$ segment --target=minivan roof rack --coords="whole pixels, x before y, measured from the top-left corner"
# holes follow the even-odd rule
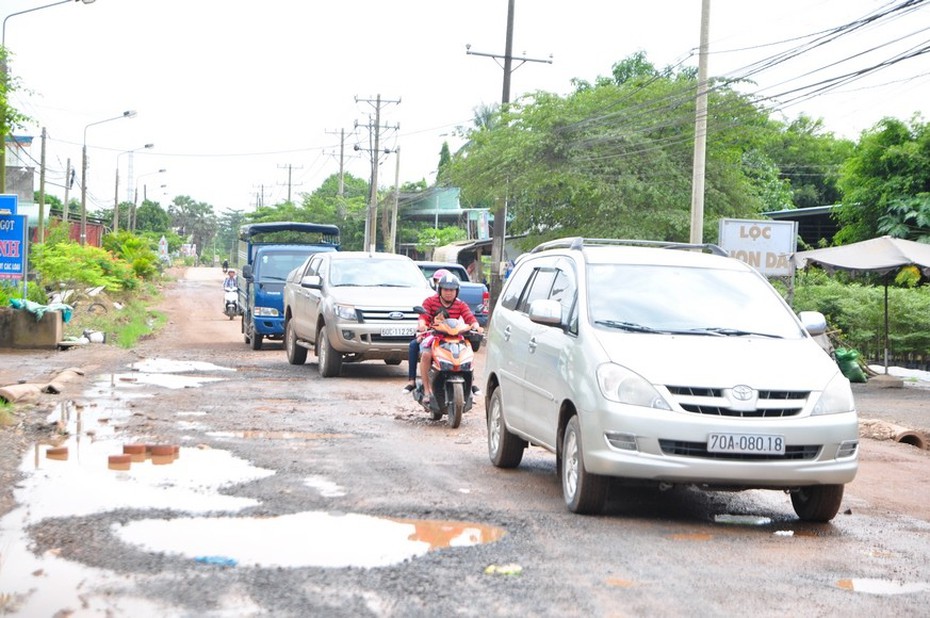
[[[579,250],[591,246],[640,246],[684,250],[698,249],[720,256],[728,256],[727,252],[718,245],[711,243],[683,243],[667,241],[661,241],[630,239],[612,239],[596,238],[569,237],[541,243],[529,252],[534,253],[550,249],[565,248],[572,250]]]

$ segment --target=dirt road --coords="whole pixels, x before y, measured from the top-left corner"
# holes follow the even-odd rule
[[[166,294],[167,329],[130,352],[100,345],[62,353],[20,352],[0,354],[0,384],[44,380],[65,367],[81,367],[86,374],[58,395],[43,395],[34,406],[20,411],[21,426],[0,432],[3,468],[0,531],[0,611],[20,615],[217,615],[333,616],[718,615],[926,615],[930,588],[930,453],[904,444],[863,438],[859,476],[847,488],[842,512],[829,526],[799,523],[785,494],[758,491],[730,493],[614,487],[606,513],[598,517],[573,516],[563,507],[553,456],[531,448],[518,470],[501,472],[488,464],[482,408],[471,411],[457,431],[427,418],[401,390],[407,369],[374,362],[345,366],[342,378],[320,379],[313,355],[304,366],[289,366],[279,343],[252,352],[243,342],[238,323],[223,317],[220,269],[188,269]],[[878,392],[863,386],[857,394],[862,417],[900,421],[930,407],[930,391]],[[150,449],[122,468],[108,464],[109,458],[138,443]],[[49,452],[68,447],[64,460]]]

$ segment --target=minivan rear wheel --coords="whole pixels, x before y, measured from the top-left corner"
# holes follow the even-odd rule
[[[813,522],[828,522],[833,519],[839,510],[844,492],[844,485],[834,485],[804,486],[790,493],[793,507],[796,513],[801,520]]]
[[[561,464],[560,473],[563,491],[563,496],[567,506],[572,512],[580,514],[597,514],[603,509],[606,499],[609,482],[607,477],[591,473],[585,470],[582,439],[579,418],[575,415],[570,418],[565,428],[562,445]]]
[[[527,443],[507,430],[504,420],[502,398],[499,387],[492,391],[488,404],[487,422],[488,426],[488,449],[490,460],[497,468],[513,468],[518,466],[522,459]]]

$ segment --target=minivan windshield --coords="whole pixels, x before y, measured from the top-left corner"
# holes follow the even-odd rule
[[[805,336],[793,315],[769,283],[752,271],[701,268],[661,265],[617,264],[589,264],[587,268],[589,316],[592,322],[600,327],[640,333],[669,333],[702,336],[755,336],[797,338]]]

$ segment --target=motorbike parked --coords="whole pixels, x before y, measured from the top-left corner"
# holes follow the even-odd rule
[[[234,287],[230,287],[224,287],[224,314],[228,316],[229,320],[233,320],[237,316],[241,315],[238,299],[238,289]]]
[[[478,350],[483,336],[471,330],[471,326],[462,320],[452,318],[434,322],[427,336],[431,336],[432,361],[429,373],[429,379],[432,386],[432,396],[428,404],[423,404],[424,395],[423,386],[418,378],[416,387],[412,392],[414,398],[430,415],[433,420],[440,420],[445,413],[449,427],[456,428],[460,426],[463,413],[469,411],[473,404],[473,368],[474,352]],[[417,307],[418,313],[422,313],[422,308]]]

